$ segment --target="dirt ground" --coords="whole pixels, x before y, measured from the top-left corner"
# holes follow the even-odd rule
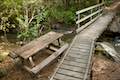
[[[39,78],[33,77],[34,76],[22,68],[22,66],[16,66],[13,62],[13,60],[9,57],[7,57],[5,61],[1,63],[0,64],[1,68],[3,68],[7,70],[7,75],[1,78],[0,79],[1,80],[40,80],[38,79],[43,80],[49,80],[49,78],[54,71],[55,68],[57,64],[56,62],[54,63],[52,63],[46,67],[42,70],[41,70],[39,74],[37,74],[37,77]],[[49,56],[49,53],[48,55],[45,51],[44,54],[40,56],[40,54],[39,54],[34,57],[39,57],[37,61],[36,62],[37,65],[38,61],[40,62],[41,61],[48,56]]]
[[[47,66],[36,75],[40,78],[32,77],[34,76],[30,74],[30,73],[23,69],[23,67],[17,63],[18,64],[15,64],[13,59],[8,56],[3,60],[5,61],[1,62],[0,61],[0,80],[40,80],[38,79],[43,80],[49,80],[49,78],[54,71],[55,68],[57,64],[57,61],[53,62],[49,65]],[[35,62],[37,64],[43,60],[50,55],[51,52],[52,54],[52,51],[48,50],[44,50],[40,52],[39,51],[37,55],[33,56],[33,59]],[[11,50],[16,48],[19,47],[12,43],[9,43],[8,46],[4,43],[2,43],[4,42],[0,43],[0,52],[8,50]],[[2,76],[1,78],[1,75],[5,75],[6,76]],[[2,54],[1,52],[0,54]]]
[[[0,75],[0,78],[0,80],[49,80],[50,77],[56,68],[56,67],[58,63],[58,61],[56,60],[50,64],[40,71],[41,72],[37,74],[37,76],[38,78],[32,76],[34,75],[32,75],[24,69],[23,68],[23,67],[17,64],[17,65],[15,64],[13,59],[8,56],[3,60],[5,61],[1,62],[0,63],[0,74],[1,75],[1,71],[5,73],[5,76],[2,76],[2,78]],[[34,60],[36,65],[39,63],[51,54],[53,53],[52,51],[48,50],[44,49],[46,50],[44,50],[40,52],[38,52],[38,54],[34,56],[33,55],[33,60]],[[14,42],[14,43],[10,43],[6,45],[7,44],[2,41],[0,41],[0,52],[4,51],[3,52],[7,50],[8,51],[10,51],[16,48],[17,48],[21,47],[15,44],[15,43],[14,41],[16,40],[12,39],[11,38],[11,42]],[[72,35],[68,36],[70,38],[69,40],[65,38],[65,41],[66,39],[69,43],[71,40],[71,36]],[[29,63],[28,64],[29,66]]]
[[[114,62],[106,57],[102,55],[95,55],[93,60],[92,75],[92,80],[120,80],[120,64]]]

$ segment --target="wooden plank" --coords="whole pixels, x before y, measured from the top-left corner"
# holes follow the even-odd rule
[[[16,53],[11,52],[7,55],[14,59],[18,57],[18,55],[14,54]]]
[[[86,47],[80,46],[74,46],[71,48],[80,49],[85,49],[83,50],[87,49],[85,50],[90,50],[90,47]]]
[[[89,53],[89,50],[84,49],[80,49],[80,52],[84,52]]]
[[[86,54],[89,53],[89,50],[85,50],[81,49],[77,50],[78,49],[74,50],[76,49],[71,49],[71,51],[75,52],[86,53]]]
[[[54,41],[59,38],[63,36],[63,34],[54,32],[50,32],[46,34],[37,39],[36,39],[29,43],[20,48],[15,51],[14,52],[23,58],[26,59],[31,56],[33,55],[40,50],[46,47],[47,45],[48,47],[48,44],[52,43]]]
[[[48,49],[52,51],[57,51],[59,49],[53,46],[49,46],[49,48]]]
[[[36,74],[37,73],[43,68],[56,58],[64,51],[68,48],[68,44],[65,44],[64,46],[50,56],[43,61],[39,64],[33,68],[31,70],[32,73]]]
[[[87,65],[85,64],[72,61],[70,61],[64,60],[63,64],[74,66],[84,68],[86,68]]]
[[[80,73],[68,70],[62,69],[60,69],[56,72],[58,73],[66,75],[77,78],[81,79],[85,76],[84,75],[83,73]]]
[[[75,37],[70,45],[70,46],[67,50],[65,54],[63,56],[60,62],[61,63],[57,65],[57,67],[54,72],[51,78],[49,79],[52,80],[59,69],[62,64],[63,64],[64,60],[69,53],[69,51],[75,42],[77,38],[77,36],[75,36]]]
[[[76,12],[77,15],[84,12],[97,7],[104,5],[104,3],[100,3],[102,4],[98,4],[84,9]]]
[[[82,37],[82,39],[79,39],[75,42],[81,43],[90,44],[91,42],[91,40],[87,39]]]
[[[92,55],[94,48],[95,41],[93,40],[91,44],[91,48],[90,53],[88,60],[88,62],[85,75],[84,74],[84,79],[82,80],[86,80],[88,76],[89,70],[90,64],[91,66]]]
[[[76,62],[81,63],[87,64],[88,62],[88,60],[76,58],[77,57],[66,57],[65,60],[72,61]]]
[[[81,49],[85,50],[88,50],[89,52],[90,46],[91,45],[87,46],[82,46],[76,45],[74,46],[70,49],[74,49],[72,50],[76,49],[83,50]]]
[[[90,53],[81,52],[77,51],[79,52],[69,51],[69,54],[74,54],[79,55],[88,56],[89,54]]]
[[[60,68],[63,69],[74,71],[74,72],[85,73],[85,69],[83,68],[73,66],[62,64]]]
[[[69,54],[68,55],[68,56],[77,58],[82,59],[88,60],[89,56],[90,55],[87,56],[81,55]]]
[[[72,46],[72,48],[80,48],[85,49],[83,48],[87,49],[90,49],[90,44],[81,44],[81,42],[78,46],[76,42],[76,45]]]
[[[54,77],[54,79],[61,80],[81,80],[83,79],[76,78],[69,76],[57,73]]]
[[[87,44],[88,45],[92,42],[88,41],[76,41],[76,43],[83,44]]]

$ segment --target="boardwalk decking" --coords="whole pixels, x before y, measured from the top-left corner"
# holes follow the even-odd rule
[[[67,51],[60,64],[58,67],[50,80],[86,80],[88,76],[89,69],[92,56],[92,52],[94,48],[94,42],[107,27],[110,22],[111,22],[114,14],[110,13],[109,13],[105,15],[100,17],[99,19],[92,24],[87,28],[85,29],[77,35],[76,36],[73,41],[71,45]]]

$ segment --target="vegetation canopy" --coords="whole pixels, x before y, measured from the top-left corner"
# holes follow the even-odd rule
[[[99,3],[99,0],[65,0],[0,0],[0,8],[1,6],[0,13],[0,30],[4,31],[4,34],[7,39],[6,32],[9,32],[10,29],[15,29],[17,31],[18,37],[21,40],[25,41],[29,41],[41,35],[43,30],[45,31],[49,31],[54,24],[59,23],[64,24],[69,27],[74,25],[76,19],[74,18],[76,17],[75,13],[76,11],[87,7],[95,4]],[[109,2],[112,0],[108,0]]]

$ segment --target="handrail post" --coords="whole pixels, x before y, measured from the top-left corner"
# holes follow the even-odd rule
[[[93,9],[90,10],[92,15],[93,12]],[[90,20],[92,20],[93,16],[91,16]]]
[[[100,10],[102,5],[101,4],[98,8],[98,10]],[[98,15],[99,16],[101,12],[99,12]]]
[[[80,14],[78,14],[78,20],[80,20]],[[78,29],[80,26],[80,22],[78,25]]]
[[[105,3],[104,1],[102,5],[101,6],[101,10],[102,8],[101,14],[103,14],[103,8],[105,7]]]

